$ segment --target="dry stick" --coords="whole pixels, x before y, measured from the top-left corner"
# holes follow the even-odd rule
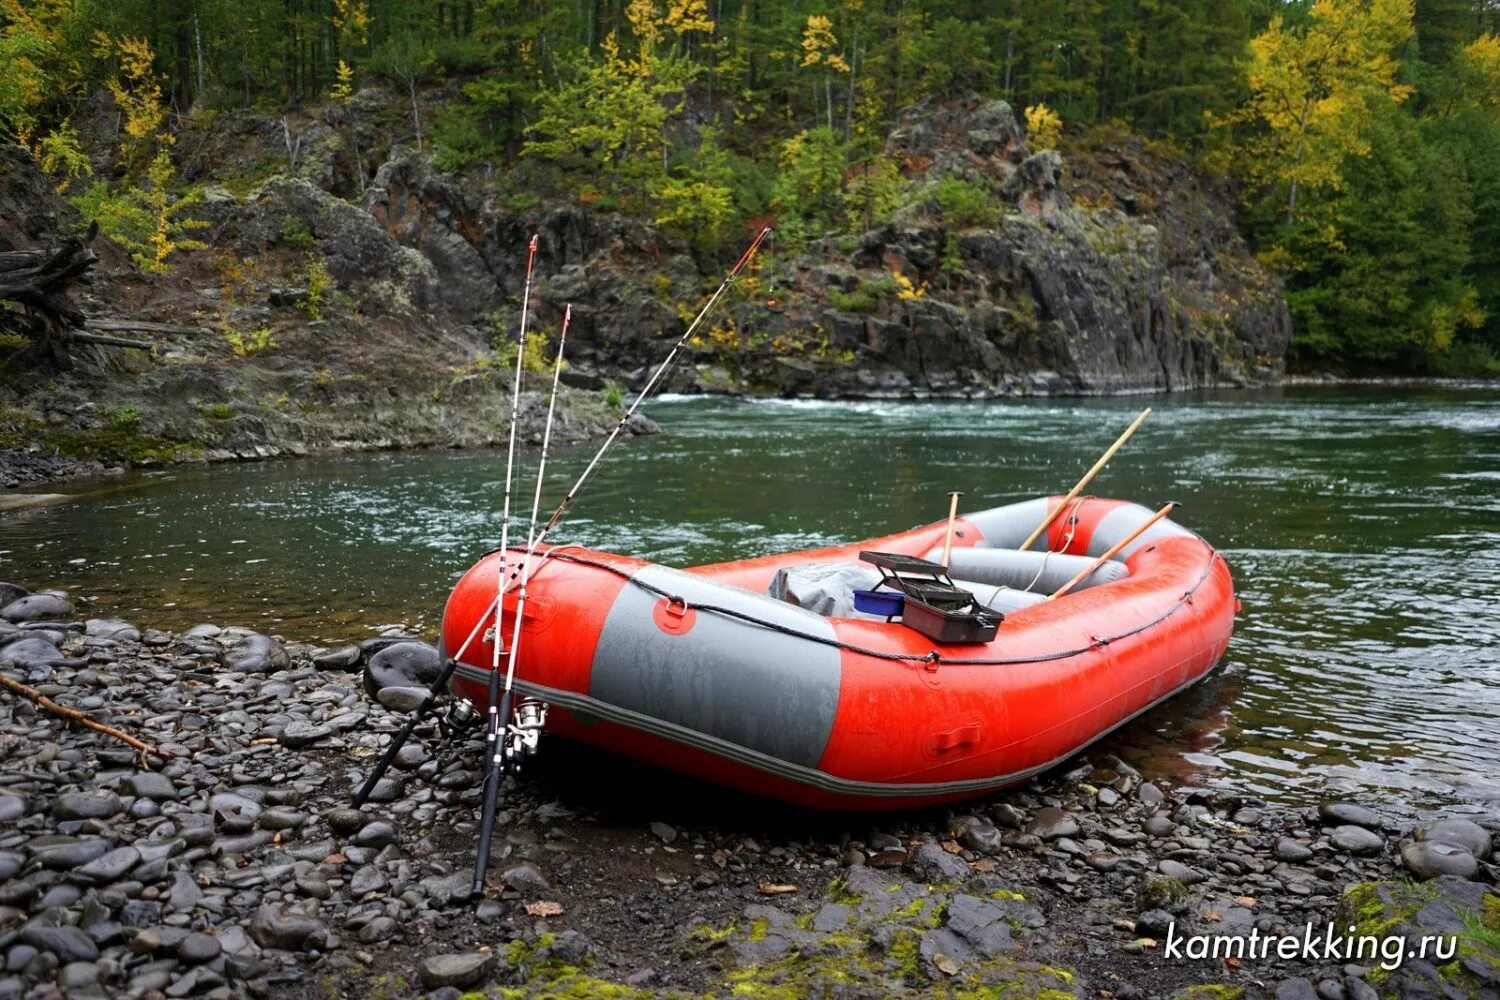
[[[170,759],[170,754],[110,726],[94,721],[82,712],[59,704],[33,688],[0,674],[0,685],[28,699],[47,711],[68,721],[80,723],[86,727],[124,742],[142,754],[149,754],[165,759]]]
[[[1112,458],[1151,413],[1149,406],[1142,412],[1080,480],[1048,516],[1019,547],[1020,552],[1028,549],[1038,538],[1042,536],[1057,518]]]

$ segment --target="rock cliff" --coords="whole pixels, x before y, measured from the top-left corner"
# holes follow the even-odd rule
[[[276,149],[291,132],[246,112],[221,116],[180,142],[183,177],[201,188],[206,249],[181,253],[170,275],[142,274],[122,251],[101,240],[100,282],[82,298],[87,314],[188,326],[186,333],[157,337],[155,354],[80,344],[62,368],[12,347],[0,352],[0,447],[40,447],[84,458],[139,461],[260,456],[339,448],[487,445],[502,440],[509,408],[504,340],[517,326],[527,238],[540,232],[536,329],[555,331],[566,303],[575,305],[563,437],[597,435],[618,413],[618,391],[607,402],[590,390],[638,385],[684,328],[723,267],[639,218],[534,198],[509,175],[446,175],[382,124],[396,101],[370,91],[299,126],[296,156]],[[1006,103],[974,98],[915,106],[899,117],[885,145],[916,197],[867,232],[771,243],[730,304],[700,331],[669,385],[687,391],[826,396],[959,396],[1157,391],[1278,379],[1291,326],[1278,283],[1256,264],[1236,229],[1231,192],[1130,135],[1101,136],[1033,153]],[[0,181],[0,242],[22,247],[86,224],[18,149],[9,149]],[[541,401],[523,404],[532,437]]]

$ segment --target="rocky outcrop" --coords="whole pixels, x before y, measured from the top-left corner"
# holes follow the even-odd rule
[[[335,448],[486,445],[501,440],[509,409],[500,332],[517,328],[529,237],[541,235],[534,299],[536,330],[555,331],[566,305],[575,307],[566,380],[572,388],[561,421],[562,438],[581,438],[607,429],[613,409],[586,394],[612,383],[638,387],[690,320],[723,267],[644,220],[557,200],[533,205],[487,173],[455,177],[402,141],[394,98],[370,90],[308,118],[232,112],[179,142],[182,176],[204,186],[205,250],[179,254],[169,275],[141,275],[118,248],[98,240],[100,282],[80,300],[85,313],[189,327],[188,333],[159,336],[154,359],[99,346],[74,346],[66,368],[0,356],[0,446],[110,462],[263,456]],[[1257,264],[1236,231],[1233,192],[1128,134],[1078,141],[1064,152],[1029,150],[1014,112],[1003,102],[974,97],[919,105],[898,116],[885,151],[909,181],[904,205],[868,231],[769,247],[756,270],[693,340],[668,385],[677,390],[773,395],[907,397],[1156,391],[1278,379],[1291,326],[1278,283]],[[22,245],[85,226],[23,151],[0,150],[0,240]],[[535,437],[542,407],[523,401],[527,437]]]
[[[1279,379],[1291,326],[1278,281],[1256,263],[1235,227],[1232,193],[1129,137],[1074,153],[1028,152],[1013,113],[1004,102],[970,99],[914,107],[898,119],[885,148],[920,193],[889,222],[857,237],[827,237],[794,254],[781,250],[759,274],[760,294],[741,294],[728,313],[697,339],[672,385],[680,390],[782,395],[983,397],[1014,394],[1158,391]],[[512,214],[492,204],[491,271],[519,275],[525,231],[544,233],[540,289],[544,316],[575,302],[574,377],[635,382],[691,315],[705,283],[692,257],[647,226],[566,207]],[[947,180],[984,194],[992,223],[947,219],[936,199],[919,197]]]

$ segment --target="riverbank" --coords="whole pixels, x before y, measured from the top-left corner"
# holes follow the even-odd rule
[[[0,667],[6,675],[163,749],[147,770],[126,745],[47,715],[9,692],[0,694],[0,954],[0,996],[97,996],[455,996],[461,988],[535,995],[951,995],[1008,985],[1006,996],[1286,998],[1437,994],[1478,996],[1500,984],[1500,903],[1488,857],[1499,817],[1484,815],[1422,831],[1356,801],[1289,810],[1221,789],[1153,784],[1102,748],[1019,789],[966,806],[891,816],[815,815],[770,806],[550,741],[532,774],[508,786],[488,899],[466,902],[478,795],[479,737],[414,740],[363,812],[347,808],[350,792],[438,662],[431,646],[396,635],[325,649],[211,624],[174,633],[86,614],[61,594],[22,595],[13,588],[0,612]],[[1329,923],[1377,935],[1459,934],[1455,960],[1407,962],[1395,972],[1340,957],[1194,960],[1166,956],[1179,934],[1324,934]],[[1460,876],[1416,882],[1442,868]]]

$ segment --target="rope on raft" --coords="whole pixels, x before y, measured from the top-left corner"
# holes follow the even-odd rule
[[[1072,649],[1023,657],[983,658],[969,657],[945,658],[935,649],[927,653],[905,653],[868,648],[838,639],[805,632],[787,625],[758,618],[753,615],[717,605],[691,603],[681,596],[641,580],[631,573],[604,562],[573,554],[552,556],[557,559],[604,570],[647,592],[677,604],[746,623],[798,638],[861,655],[884,660],[958,666],[1002,666],[1049,662],[1075,657],[1144,632],[1171,617],[1185,606],[1192,604],[1193,595],[1207,580],[1216,564],[1223,558],[1216,549],[1211,549],[1211,557],[1202,574],[1177,600],[1171,607],[1155,618],[1122,632],[1106,636],[1092,636],[1089,645]]]

